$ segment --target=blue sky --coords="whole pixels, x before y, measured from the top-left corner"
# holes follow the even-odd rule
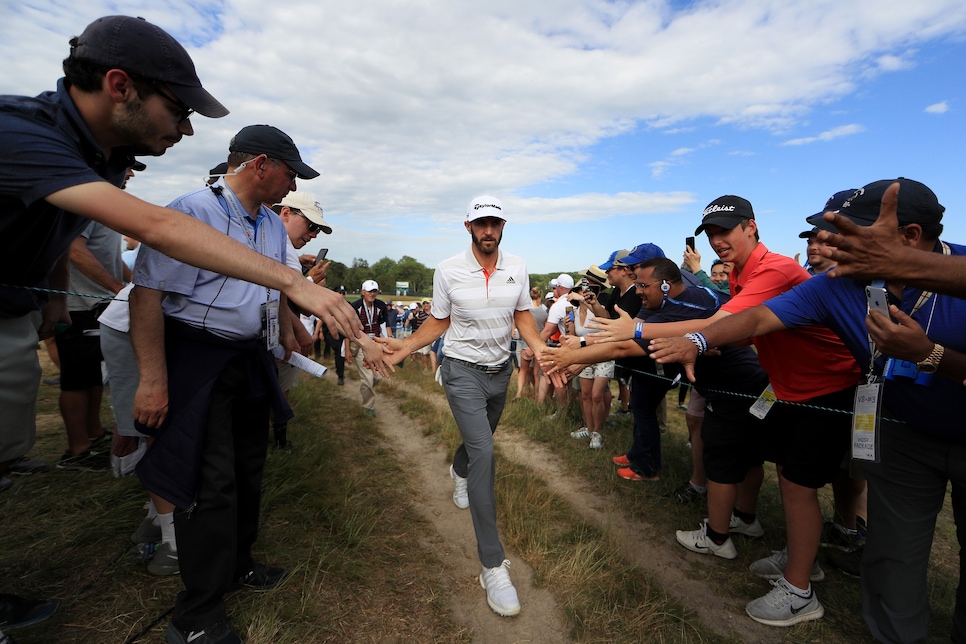
[[[549,1],[468,3],[363,1],[352,4],[294,0],[275,6],[252,0],[110,3],[91,0],[80,7],[56,2],[6,3],[0,31],[0,54],[9,62],[0,83],[2,93],[33,94],[53,88],[69,39],[95,17],[112,13],[139,14],[166,28],[189,48],[205,86],[233,112],[223,120],[191,119],[197,132],[162,157],[144,159],[150,168],[131,183],[131,193],[161,204],[200,185],[206,170],[225,158],[230,135],[250,123],[270,123],[287,131],[322,177],[299,186],[319,199],[335,232],[307,248],[330,247],[329,258],[344,262],[410,255],[431,267],[469,242],[461,222],[469,199],[484,192],[503,198],[509,218],[502,247],[525,258],[532,272],[575,271],[603,261],[612,250],[652,241],[677,260],[706,203],[723,194],[739,194],[754,203],[763,240],[775,252],[804,254],[804,217],[817,212],[833,192],[900,175],[926,182],[947,208],[945,240],[966,243],[963,219],[966,133],[966,4],[939,0],[914,5],[891,0],[819,1],[722,0],[711,3]],[[712,257],[705,240],[698,240],[706,268]]]

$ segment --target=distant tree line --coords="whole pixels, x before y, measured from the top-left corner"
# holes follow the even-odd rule
[[[410,256],[404,256],[397,261],[385,256],[370,266],[366,259],[353,258],[351,266],[332,260],[328,273],[327,284],[329,288],[336,289],[341,285],[345,286],[348,293],[358,292],[364,280],[373,279],[379,284],[381,293],[394,296],[396,282],[409,282],[409,295],[414,296],[432,297],[432,283],[435,267],[429,268]],[[558,276],[560,272],[543,274],[530,274],[530,283],[544,291],[549,290],[549,282]]]

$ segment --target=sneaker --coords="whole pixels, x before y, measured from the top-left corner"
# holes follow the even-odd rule
[[[570,433],[571,438],[578,439],[584,439],[589,438],[591,434],[588,427],[580,427],[579,429]]]
[[[787,551],[787,547],[780,551],[774,551],[771,556],[758,560],[752,563],[749,568],[754,574],[765,579],[772,580],[782,579],[788,559]],[[813,565],[810,577],[810,582],[816,582],[823,581],[825,577],[825,573],[820,566],[818,561],[816,560]]]
[[[830,564],[842,572],[850,576],[859,578],[861,575],[861,562],[864,549],[864,545],[847,552],[833,551],[828,553],[827,559]]]
[[[451,464],[450,469],[450,475],[454,482],[453,502],[460,509],[465,509],[469,507],[469,503],[467,489],[467,479],[456,474],[454,467]]]
[[[629,467],[625,468],[621,468],[617,470],[617,474],[622,478],[633,481],[656,481],[660,480],[659,474],[650,477],[646,477],[639,474]]]
[[[783,578],[770,582],[774,587],[769,593],[747,604],[746,609],[747,614],[754,620],[760,623],[773,626],[789,626],[806,621],[819,619],[824,616],[824,608],[818,600],[814,590],[810,589],[808,596],[804,597],[793,591],[787,581]]]
[[[104,449],[100,449],[93,444],[89,448],[76,455],[72,455],[69,450],[65,451],[56,464],[57,469],[71,471],[89,471],[110,470],[110,448]]]
[[[339,377],[337,381],[338,386],[344,386],[345,382],[345,381],[344,377]]]
[[[747,523],[732,513],[729,526],[729,531],[733,533],[738,533],[753,538],[758,538],[764,536],[764,531],[760,523],[757,518],[752,523]]]
[[[13,482],[11,479],[4,477],[0,477],[0,493],[9,490],[13,486]]]
[[[863,545],[864,539],[860,532],[854,530],[850,530],[832,521],[826,521],[823,526],[820,545],[823,547],[831,548],[847,552],[854,550]]]
[[[9,471],[14,474],[24,475],[28,475],[36,473],[41,473],[49,471],[49,467],[45,462],[31,459],[26,456],[22,456],[11,463],[9,467]]]
[[[726,559],[731,560],[736,558],[738,554],[730,536],[725,542],[719,545],[707,536],[707,522],[704,522],[699,529],[692,531],[684,531],[680,530],[676,532],[676,537],[679,544],[692,551],[702,554],[711,554]]]
[[[707,492],[703,492],[696,489],[689,481],[680,490],[665,494],[664,497],[675,500],[678,504],[686,505],[697,500],[703,500],[706,498]]]
[[[226,620],[221,620],[198,630],[183,630],[179,628],[171,621],[165,633],[167,644],[242,644],[243,640]]]
[[[620,467],[630,467],[631,463],[628,459],[626,454],[621,455],[612,457],[612,462]]]
[[[101,436],[90,440],[91,447],[95,446],[102,447],[105,445],[107,445],[108,452],[113,441],[113,432],[108,431],[104,431]]]
[[[601,449],[602,445],[602,439],[601,435],[597,432],[591,432],[590,436],[591,440],[590,441],[589,448],[593,450],[597,450]]]
[[[149,573],[156,576],[166,576],[178,574],[180,571],[177,551],[173,550],[168,543],[162,542],[155,552],[147,567]]]
[[[279,585],[287,574],[286,568],[268,566],[266,564],[254,563],[252,570],[245,574],[238,576],[236,584],[245,587],[260,591],[267,591]]]
[[[43,384],[50,386],[60,386],[60,379],[59,375],[54,377],[43,378]]]
[[[160,526],[156,525],[153,519],[144,517],[138,526],[135,532],[131,534],[130,539],[132,543],[136,544],[156,542],[161,541],[162,537],[162,532]]]
[[[504,617],[518,615],[521,609],[517,593],[509,577],[508,570],[510,563],[507,559],[500,566],[492,568],[483,568],[479,578],[481,586],[486,590],[487,601],[492,610]]]
[[[11,630],[16,628],[29,626],[47,619],[55,612],[59,604],[54,600],[33,600],[10,594],[0,594],[0,627]]]

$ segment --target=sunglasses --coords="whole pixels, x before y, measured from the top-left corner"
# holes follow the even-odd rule
[[[299,210],[294,208],[289,207],[293,212],[304,219],[307,224],[309,232],[317,234],[323,231],[323,227],[320,225],[313,222]]]

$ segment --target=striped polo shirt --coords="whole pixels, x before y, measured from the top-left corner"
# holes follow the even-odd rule
[[[532,305],[529,295],[529,278],[525,263],[521,258],[499,251],[496,269],[487,276],[473,254],[471,246],[464,252],[441,262],[435,271],[432,310],[432,315],[438,319],[450,318],[450,324],[445,334],[443,352],[445,356],[482,365],[496,365],[508,360],[515,311],[529,311]]]

